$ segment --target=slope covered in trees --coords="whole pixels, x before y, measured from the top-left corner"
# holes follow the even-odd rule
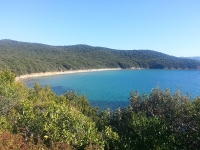
[[[134,91],[130,93],[130,104],[124,109],[118,109],[112,113],[109,109],[98,113],[98,108],[91,107],[85,96],[79,96],[75,93],[71,92],[67,92],[63,95],[58,96],[50,90],[50,86],[42,87],[36,83],[33,88],[29,89],[20,82],[14,82],[15,75],[8,70],[0,71],[0,149],[49,149],[60,150],[64,149],[91,150],[96,149],[119,150],[150,149],[148,150],[163,149],[199,149],[200,145],[200,97],[196,97],[192,102],[187,96],[182,95],[179,90],[172,94],[167,90],[161,90],[158,88],[153,89],[149,95],[140,95],[138,91]]]
[[[51,46],[42,44],[21,42],[10,40],[0,40],[0,69],[4,69],[7,68],[18,75],[37,72],[60,71],[68,70],[73,69],[73,70],[84,69],[110,68],[131,68],[133,67],[138,68],[167,69],[200,69],[200,62],[192,59],[180,58],[149,50],[116,50],[107,48],[99,47],[94,47],[86,45],[62,46]]]

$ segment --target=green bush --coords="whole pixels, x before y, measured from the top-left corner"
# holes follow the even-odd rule
[[[123,109],[119,108],[112,112],[109,109],[99,112],[97,107],[91,107],[85,95],[78,96],[76,92],[67,92],[63,95],[58,96],[52,92],[49,86],[42,87],[38,84],[29,89],[19,82],[14,82],[13,78],[16,76],[7,70],[0,72],[0,149],[7,149],[11,148],[22,149],[30,149],[30,145],[34,149],[40,148],[47,149],[132,149],[182,149],[199,149],[200,145],[200,97],[196,97],[193,101],[187,96],[181,94],[179,89],[175,93],[171,94],[169,90],[161,90],[158,88],[153,89],[149,95],[140,95],[138,91],[130,92],[130,105]],[[11,142],[2,140],[9,140],[8,134]]]

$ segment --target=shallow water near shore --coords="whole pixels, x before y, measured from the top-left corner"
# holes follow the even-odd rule
[[[191,100],[196,96],[200,95],[200,71],[196,70],[146,70],[141,70],[116,70],[92,72],[88,72],[68,74],[49,76],[37,77],[25,80],[24,82],[28,87],[32,87],[34,84],[36,82],[43,86],[50,85],[52,90],[58,95],[63,94],[68,90],[77,91],[78,95],[85,94],[87,98],[90,102],[92,106],[97,106],[101,109],[111,108],[112,110],[121,107],[123,108],[129,104],[129,96],[131,91],[138,90],[140,94],[149,94],[153,88],[159,87],[159,88],[164,90],[169,88],[172,94],[174,92],[178,89],[180,89],[182,93],[186,95],[189,91]]]

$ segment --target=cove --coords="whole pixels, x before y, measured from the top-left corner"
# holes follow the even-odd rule
[[[119,107],[126,107],[129,103],[129,96],[131,91],[138,90],[140,94],[149,94],[153,88],[159,87],[161,90],[170,89],[171,93],[175,92],[178,89],[180,89],[182,93],[186,95],[189,91],[191,100],[196,96],[200,95],[200,70],[155,70],[143,69],[141,70],[110,70],[94,72],[77,73],[71,74],[67,74],[51,76],[46,76],[33,78],[25,80],[24,84],[31,88],[34,84],[34,83],[38,83],[43,86],[49,85],[54,92],[58,95],[63,94],[67,91],[76,91],[80,95],[85,94],[92,106],[97,106],[101,109],[107,109],[105,108],[115,109]]]

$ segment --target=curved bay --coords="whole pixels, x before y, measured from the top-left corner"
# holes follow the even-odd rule
[[[51,76],[33,78],[25,81],[25,83],[28,87],[32,87],[35,82],[39,83],[41,85],[50,85],[55,93],[59,95],[64,93],[70,90],[77,91],[79,95],[85,94],[87,98],[93,106],[97,106],[101,109],[109,108],[114,109],[119,107],[123,107],[127,105],[130,92],[133,91],[138,90],[140,94],[149,94],[151,90],[157,86],[161,89],[165,89],[169,88],[172,94],[179,88],[183,94],[187,94],[189,91],[192,100],[195,96],[200,96],[200,71],[194,70],[145,70],[118,70],[94,72],[80,73]]]

